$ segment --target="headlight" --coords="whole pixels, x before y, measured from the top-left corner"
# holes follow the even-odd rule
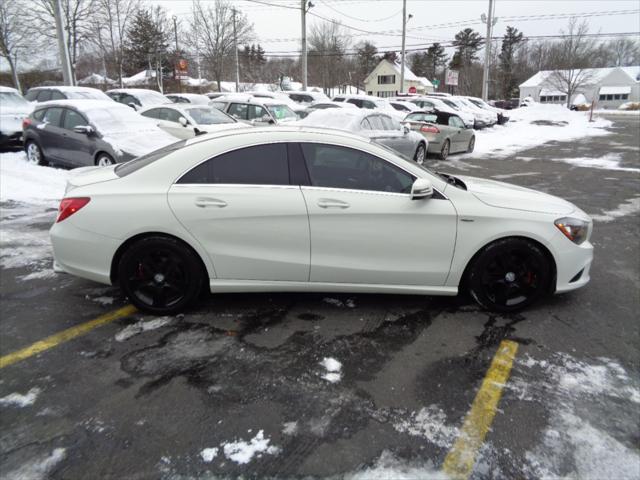
[[[557,228],[570,240],[576,244],[579,245],[588,239],[590,222],[575,218],[565,217],[556,220],[554,223]]]

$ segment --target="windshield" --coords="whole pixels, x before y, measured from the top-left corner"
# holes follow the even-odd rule
[[[486,104],[483,104],[485,103],[474,99],[468,99],[469,101],[478,107],[483,108],[484,108]]]
[[[278,120],[285,120],[289,119],[294,120],[298,118],[296,114],[289,107],[285,105],[264,105],[274,117]]]
[[[204,125],[209,125],[231,123],[235,123],[235,120],[219,110],[214,108],[202,107],[194,107],[185,109],[197,124]]]
[[[29,103],[26,100],[16,93],[12,92],[2,92],[0,95],[0,103],[5,107],[28,107]]]
[[[118,106],[113,108],[108,109],[92,109],[84,112],[97,129],[101,134],[128,133],[137,132],[147,130],[156,130],[155,122],[138,114],[129,107]]]
[[[64,92],[67,98],[72,99],[84,99],[105,100],[111,100],[107,95],[100,91],[77,91],[69,90]]]
[[[460,109],[459,105],[448,99],[444,99],[443,97],[442,101],[447,105],[456,110],[460,110]]]

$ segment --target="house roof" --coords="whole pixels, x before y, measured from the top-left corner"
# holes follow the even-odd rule
[[[585,69],[592,78],[591,84],[596,84],[603,80],[607,76],[615,70],[620,70],[627,74],[632,82],[640,82],[640,66],[630,66],[628,67],[619,67],[601,68]],[[554,71],[552,70],[544,70],[537,73],[518,86],[521,88],[526,87],[537,87],[542,85]]]
[[[404,81],[413,81],[418,82],[426,86],[432,83],[425,77],[419,77],[412,72],[405,60]],[[367,77],[366,76],[365,82],[369,81],[370,78],[373,74],[384,61],[391,65],[399,76],[401,72],[401,68],[402,64],[400,60],[396,60],[395,62],[390,62],[392,61],[386,59],[382,59],[379,63]]]

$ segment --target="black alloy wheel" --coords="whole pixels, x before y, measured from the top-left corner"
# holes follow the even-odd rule
[[[200,262],[195,253],[174,238],[158,236],[142,238],[126,250],[119,263],[118,277],[123,291],[137,308],[148,313],[163,315],[178,313],[194,301],[202,290],[203,272]]]
[[[483,307],[489,310],[506,313],[518,311],[532,304],[549,291],[549,287],[552,275],[551,266],[546,256],[540,247],[534,243],[525,239],[513,238],[496,241],[485,248],[476,258],[469,271],[468,283],[471,295]]]

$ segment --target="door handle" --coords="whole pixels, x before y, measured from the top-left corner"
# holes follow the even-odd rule
[[[214,207],[222,208],[227,206],[227,203],[224,201],[219,199],[206,197],[198,197],[195,201],[195,205],[201,208]]]
[[[322,208],[336,208],[345,209],[350,207],[349,203],[340,200],[332,199],[319,199],[317,203],[318,206]]]

